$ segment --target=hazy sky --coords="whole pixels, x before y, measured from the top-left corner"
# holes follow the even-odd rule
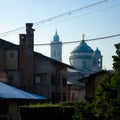
[[[25,23],[37,23],[38,21],[38,24],[34,24],[35,32],[35,36],[34,40],[35,44],[43,44],[50,43],[53,39],[56,29],[62,42],[81,41],[83,32],[85,35],[85,40],[107,36],[118,34],[120,34],[120,0],[2,0],[0,3],[0,38],[9,41],[13,43],[19,44],[19,34],[24,33],[25,33]],[[120,42],[120,37],[113,37],[115,38],[104,39],[93,41],[87,42],[88,45],[92,47],[93,51],[94,50],[98,47],[98,48],[103,56],[103,70],[104,68],[108,69],[112,69],[112,65],[113,61],[112,56],[115,55],[115,49],[114,44],[115,44]],[[76,42],[78,43],[64,44],[63,45],[63,54],[62,56],[63,62],[69,64],[69,59],[70,53],[74,48],[80,44],[80,42]],[[34,49],[39,52],[47,56],[50,56],[50,46],[48,45],[35,45]],[[23,27],[24,28],[17,31],[14,29],[21,28]],[[10,31],[13,30],[13,32],[7,32]],[[66,13],[68,14],[63,14]],[[2,34],[5,33],[7,34]]]

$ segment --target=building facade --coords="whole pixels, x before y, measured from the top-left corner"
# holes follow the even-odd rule
[[[53,41],[51,43],[51,58],[55,59],[62,62],[62,43],[59,38],[59,35],[57,34],[57,30],[55,34],[53,37]]]
[[[67,81],[67,67],[72,67],[59,61],[46,56],[40,53],[34,52],[34,29],[32,28],[33,24],[31,23],[27,23],[26,26],[26,33],[24,34],[20,34],[19,37],[19,45],[14,44],[6,41],[2,39],[0,39],[0,81],[5,82],[12,85],[24,90],[44,96],[51,100],[53,102],[65,101],[68,100]]]
[[[81,79],[78,79],[78,82],[81,83],[85,83],[85,96],[84,96],[87,101],[90,101],[94,99],[96,94],[96,91],[99,85],[100,85],[100,81],[104,78],[102,77],[106,77],[104,76],[109,73],[114,73],[114,71],[112,70],[108,71],[110,70],[103,70],[99,71],[89,75],[90,76],[85,77]]]
[[[46,98],[42,96],[37,95],[32,93],[32,94],[29,92],[24,91],[12,86],[6,84],[2,82],[0,82],[0,120],[20,120],[21,115],[20,114],[19,107],[26,104],[31,104],[31,103],[35,104],[36,103],[41,103],[39,102],[43,103],[47,101],[47,98]]]

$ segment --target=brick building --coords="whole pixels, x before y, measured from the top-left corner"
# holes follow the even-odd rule
[[[10,42],[0,39],[0,81],[5,82],[12,85],[24,90],[39,94],[48,98],[52,101],[55,102],[68,100],[68,96],[67,77],[67,68],[69,67],[73,68],[72,67],[59,61],[55,60],[35,51],[34,53],[34,31],[36,31],[32,28],[33,24],[31,23],[26,23],[26,33],[24,34],[20,34],[19,37],[19,45],[14,44]]]

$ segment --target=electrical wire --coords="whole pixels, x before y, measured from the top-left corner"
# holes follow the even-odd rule
[[[120,37],[120,34],[115,34],[113,35],[105,36],[97,38],[87,39],[83,41],[91,42],[89,41],[95,41],[99,40],[112,38],[116,37]],[[74,41],[64,42],[52,43],[53,44],[62,44],[60,43],[65,44],[78,43],[79,43],[83,40],[77,40],[79,41]],[[45,43],[43,44],[34,44],[34,46],[38,46],[47,45],[51,45],[51,43]]]
[[[82,7],[78,9],[73,10],[59,15],[53,17],[40,21],[33,23],[34,26],[38,26],[40,24],[46,23],[54,20],[58,18],[59,18],[70,15],[74,13],[78,12],[82,10],[90,8],[94,6],[96,6],[105,2],[109,1],[110,0],[102,0],[100,1],[95,3]],[[5,32],[1,33],[0,32],[0,36],[7,36],[9,34],[17,31],[25,28],[25,26],[21,27]]]

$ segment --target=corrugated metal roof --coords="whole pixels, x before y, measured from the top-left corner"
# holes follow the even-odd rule
[[[22,99],[37,100],[47,100],[47,98],[42,96],[38,95],[28,92],[24,91],[12,86],[8,85],[4,83],[0,82],[0,98],[5,99]]]

